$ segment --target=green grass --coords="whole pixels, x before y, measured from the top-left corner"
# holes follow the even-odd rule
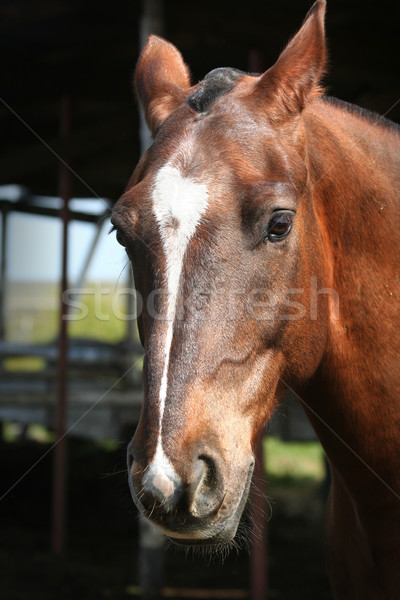
[[[83,316],[83,318],[69,321],[68,326],[68,332],[71,338],[82,338],[102,341],[110,343],[114,343],[122,340],[126,335],[127,328],[126,313],[121,306],[113,307],[113,300],[111,295],[103,295],[100,297],[93,294],[80,297],[79,302],[83,305],[82,309],[74,316]],[[74,317],[73,311],[71,316]]]
[[[324,480],[326,476],[326,471],[323,452],[319,442],[284,442],[276,438],[265,438],[264,443],[264,452],[266,468],[266,486],[265,491],[270,501],[271,512],[285,515],[289,518],[301,518],[305,515],[310,519],[322,520],[324,511],[326,487]]]
[[[45,359],[38,357],[12,357],[4,359],[3,363],[4,367],[7,371],[14,372],[36,372],[40,371],[44,369],[46,365]]]
[[[308,478],[320,482],[324,479],[325,471],[322,448],[318,442],[284,442],[276,438],[268,437],[264,439],[264,460],[267,467],[267,472],[271,478],[298,479]]]

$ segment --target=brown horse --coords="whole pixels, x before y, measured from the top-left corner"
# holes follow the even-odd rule
[[[137,506],[159,528],[181,544],[224,545],[234,538],[248,493],[253,469],[255,439],[275,408],[277,397],[284,388],[295,389],[325,449],[333,474],[328,513],[328,567],[337,599],[399,599],[400,593],[400,348],[398,335],[400,271],[399,231],[400,137],[396,126],[380,117],[321,95],[320,80],[325,65],[324,1],[313,5],[303,25],[273,66],[259,77],[228,68],[215,69],[196,85],[191,87],[189,73],[177,48],[155,36],[150,37],[139,60],[136,73],[136,88],[155,141],[137,165],[126,192],[114,208],[112,219],[120,242],[126,247],[144,307],[137,321],[144,349],[144,402],[139,426],[128,450],[130,487]]]

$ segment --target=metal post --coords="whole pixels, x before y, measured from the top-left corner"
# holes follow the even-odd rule
[[[144,516],[140,515],[139,524],[140,541],[139,572],[140,595],[143,600],[159,600],[162,598],[163,566],[164,561],[163,550],[165,543],[165,538]]]
[[[71,174],[69,168],[62,162],[59,167],[59,194],[62,199],[61,217],[63,225],[62,250],[62,262],[60,318],[59,352],[58,363],[58,392],[56,412],[56,430],[57,442],[55,447],[53,467],[53,489],[52,548],[55,554],[61,555],[65,547],[65,511],[67,456],[67,438],[66,433],[67,411],[67,359],[68,345],[66,316],[67,312],[67,306],[63,299],[63,294],[67,287],[67,265],[69,210],[69,200],[71,193]],[[60,111],[60,134],[63,139],[69,135],[70,127],[70,99],[65,97],[61,100]]]
[[[261,74],[264,70],[264,56],[262,52],[257,49],[253,48],[249,50],[248,58],[249,70],[250,73],[256,73]]]
[[[6,209],[3,209],[1,217],[1,250],[0,273],[0,340],[4,340],[6,331],[5,322],[5,313],[6,291],[6,270],[7,232],[7,219],[8,213]]]
[[[152,34],[163,36],[163,0],[142,0],[142,13],[140,21],[139,38],[139,45],[141,50],[143,48],[148,38]],[[140,136],[141,154],[151,145],[152,141],[151,134],[146,124],[142,110],[140,112]]]
[[[254,470],[254,479],[258,489],[252,498],[252,517],[254,532],[252,541],[251,564],[251,596],[252,600],[266,600],[267,596],[267,528],[265,515],[267,514],[267,501],[265,493],[266,485],[264,466],[263,434],[257,443],[255,469]]]

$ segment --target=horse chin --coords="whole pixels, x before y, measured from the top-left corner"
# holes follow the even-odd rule
[[[184,548],[192,547],[197,548],[219,548],[222,546],[228,546],[232,543],[234,539],[234,534],[232,537],[218,536],[212,538],[202,539],[179,539],[168,536],[170,541],[176,546]]]
[[[196,535],[186,537],[176,537],[170,534],[167,536],[175,545],[185,547],[219,548],[223,546],[229,546],[234,540],[240,520],[241,514],[237,517],[235,513],[231,519],[226,520],[229,522],[224,522],[220,528],[216,529],[215,533],[210,532],[209,536],[205,536],[205,532],[200,532]]]

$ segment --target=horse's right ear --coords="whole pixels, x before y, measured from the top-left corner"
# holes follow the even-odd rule
[[[190,87],[190,75],[181,55],[174,45],[155,35],[151,35],[148,40],[139,58],[135,74],[135,87],[145,115],[148,126],[154,136],[167,117],[178,108],[184,94],[184,90]]]

